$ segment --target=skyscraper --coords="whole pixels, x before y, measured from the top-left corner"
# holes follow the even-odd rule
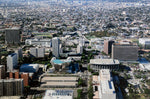
[[[40,58],[45,56],[45,48],[30,48],[30,54],[31,56]]]
[[[33,57],[37,57],[37,48],[30,48],[30,55]]]
[[[12,54],[7,56],[7,71],[13,72],[11,71],[15,70],[13,69],[17,67],[18,63],[17,54],[16,53],[12,53]]]
[[[24,94],[23,93],[23,87],[24,87],[23,83],[23,79],[6,79],[8,80],[4,79],[1,79],[0,82],[0,96],[16,96]]]
[[[111,40],[105,40],[104,43],[104,52],[107,54],[111,54],[112,48],[112,44],[115,42]]]
[[[5,66],[4,65],[0,65],[0,79],[4,79],[5,77]]]
[[[123,61],[134,61],[138,60],[138,46],[131,43],[127,44],[123,44],[117,43],[115,44],[113,44],[112,47],[112,57],[113,59],[117,59]]]
[[[56,37],[52,39],[52,51],[53,49],[52,53],[57,59],[59,56],[59,49],[60,45],[59,47],[60,41],[58,37]]]
[[[5,43],[8,44],[19,44],[20,42],[20,40],[21,36],[20,38],[21,30],[18,28],[13,28],[9,29],[6,29],[5,32]]]
[[[22,52],[22,48],[20,48],[15,51],[15,52],[17,55],[17,57],[18,59],[23,57]]]
[[[37,55],[40,59],[40,57],[44,57],[45,55],[44,56],[45,52],[45,48],[38,48],[37,50],[38,54],[37,52],[38,55]]]

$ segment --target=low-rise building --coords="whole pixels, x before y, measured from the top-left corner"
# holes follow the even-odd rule
[[[91,69],[96,70],[94,71],[99,71],[101,69],[107,69],[114,70],[118,70],[119,68],[120,63],[119,60],[111,59],[91,59],[90,62]]]
[[[74,94],[72,93],[74,93],[73,90],[46,90],[45,95],[43,99],[73,99]]]
[[[52,46],[52,42],[51,39],[26,39],[25,42],[26,45],[34,45],[42,47],[51,47]]]
[[[70,77],[66,76],[68,77],[64,76],[58,76],[52,75],[54,76],[49,75],[45,75],[41,78],[40,82],[41,80],[41,87],[44,88],[76,88],[78,85],[78,77],[75,77],[69,76]]]
[[[23,64],[22,66],[21,64],[20,71],[20,72],[24,72],[33,73],[38,72],[39,68],[39,64]]]

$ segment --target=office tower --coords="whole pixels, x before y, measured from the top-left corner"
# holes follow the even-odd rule
[[[4,65],[0,65],[0,79],[4,79],[5,77],[5,66]]]
[[[3,96],[4,95],[3,91],[4,87],[3,84],[3,80],[0,80],[0,96]]]
[[[59,47],[60,41],[58,37],[56,37],[52,39],[52,51],[53,49],[52,53],[57,59],[59,56],[59,49],[60,45]]]
[[[40,57],[44,57],[45,55],[44,56],[45,52],[45,48],[38,48],[37,51],[38,51],[38,55],[37,55],[40,59]]]
[[[83,46],[79,44],[77,47],[77,52],[78,54],[82,54],[83,52]]]
[[[16,53],[12,53],[12,54],[7,56],[7,71],[11,71],[10,72],[14,70],[14,68],[16,68],[18,64],[17,54]]]
[[[4,79],[1,79],[0,82],[0,96],[16,96],[24,94],[23,93],[24,86],[23,85],[23,79],[6,79],[8,80]]]
[[[23,57],[22,52],[22,48],[20,48],[15,51],[15,52],[17,55],[18,60]]]
[[[13,96],[13,85],[14,81],[12,80],[4,80],[3,83],[3,87],[4,89],[3,90],[4,96]]]
[[[112,44],[115,42],[111,40],[105,40],[104,43],[104,52],[107,54],[111,54],[112,48]]]
[[[138,58],[138,46],[134,44],[130,43],[120,44],[122,43],[115,43],[117,44],[113,44],[112,47],[112,57],[113,59],[117,59],[123,61],[136,61]]]
[[[37,48],[30,48],[30,55],[33,57],[37,57]]]
[[[23,83],[24,80],[22,79],[16,79],[14,80],[14,84],[13,89],[14,87],[13,94],[16,95],[22,95],[23,93],[24,84]]]
[[[8,44],[19,44],[20,42],[20,40],[21,36],[20,38],[21,30],[18,28],[13,28],[9,29],[6,29],[5,32],[5,43]]]
[[[24,86],[28,86],[29,84],[29,74],[27,73],[23,73],[22,72],[21,77],[24,81],[23,80]]]
[[[30,52],[31,56],[40,58],[45,56],[45,48],[30,48]]]
[[[150,49],[150,38],[139,38],[139,45],[145,49]]]

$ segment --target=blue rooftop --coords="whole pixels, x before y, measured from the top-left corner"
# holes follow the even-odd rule
[[[66,63],[58,59],[52,61],[56,64],[59,64]]]
[[[138,60],[140,63],[148,63],[150,62],[145,59],[146,58],[142,58]]]

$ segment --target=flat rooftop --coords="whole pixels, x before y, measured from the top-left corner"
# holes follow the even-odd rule
[[[58,86],[76,86],[77,84],[77,82],[47,82],[43,84],[41,84],[41,87],[46,86],[55,86],[53,87]]]
[[[21,99],[21,97],[19,96],[1,96],[0,99]]]
[[[100,70],[99,74],[100,80],[104,81],[105,80],[106,81],[111,80],[111,75],[109,70],[107,69],[103,69],[101,70]]]
[[[62,60],[56,59],[52,61],[54,64],[61,64],[69,62],[72,62],[69,60]]]
[[[90,64],[105,65],[114,65],[117,64],[115,65],[120,64],[119,60],[111,59],[110,59],[91,59],[90,62]]]
[[[55,81],[59,80],[60,82],[60,80],[65,81],[77,81],[78,79],[78,77],[44,77],[43,76],[42,81],[47,81],[52,80],[50,81]]]
[[[112,81],[101,81],[101,86],[103,95],[104,94],[115,94],[116,93],[115,90],[114,86]]]
[[[43,99],[73,99],[73,90],[46,90],[45,95]]]

